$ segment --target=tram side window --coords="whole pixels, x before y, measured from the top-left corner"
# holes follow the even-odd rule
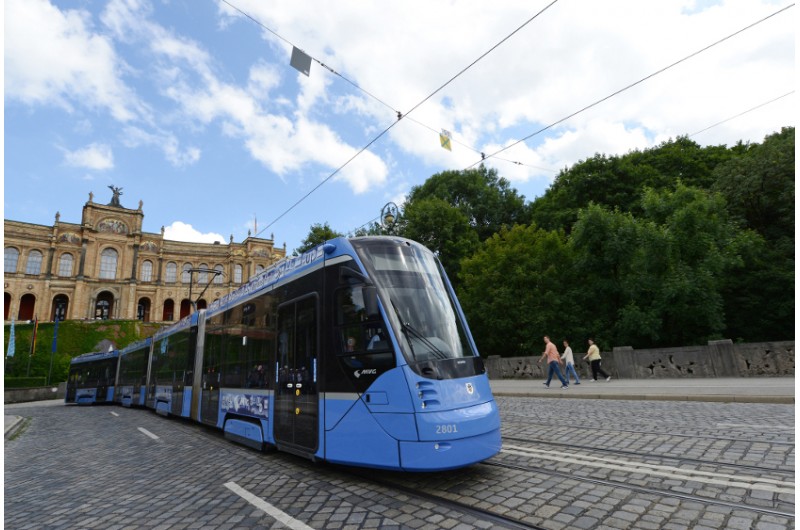
[[[270,295],[265,295],[254,300],[226,311],[223,315],[214,319],[220,338],[220,368],[222,375],[222,386],[233,388],[269,388],[271,380],[271,354],[274,350],[275,340],[274,318],[272,314]]]
[[[153,372],[154,376],[152,384],[163,385],[182,385],[187,380],[191,381],[190,359],[192,356],[190,351],[190,333],[182,331],[163,338],[156,346],[153,353]]]
[[[205,343],[203,359],[202,378],[202,390],[212,390],[219,386],[219,361],[222,357],[224,348],[225,348],[223,330],[219,324],[218,319],[213,319],[206,327]]]

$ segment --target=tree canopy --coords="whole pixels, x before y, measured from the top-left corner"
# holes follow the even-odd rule
[[[684,136],[649,149],[620,155],[596,155],[560,172],[545,194],[529,203],[492,168],[440,172],[410,191],[393,233],[421,242],[438,254],[456,289],[481,353],[508,356],[540,353],[542,335],[581,341],[594,336],[605,347],[620,346],[651,347],[695,344],[718,338],[751,341],[794,339],[794,128],[789,127],[765,138],[763,143],[703,147]],[[314,225],[306,243],[315,244],[336,234],[326,225]]]
[[[323,223],[318,223],[311,226],[308,236],[302,241],[300,246],[295,251],[296,254],[301,254],[330,239],[342,236],[343,234],[332,229],[327,222]]]

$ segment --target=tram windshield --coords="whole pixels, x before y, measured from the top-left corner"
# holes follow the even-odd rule
[[[407,240],[388,238],[351,240],[367,270],[379,290],[383,305],[403,351],[406,361],[413,370],[422,376],[441,379],[474,375],[484,371],[480,358],[473,349],[467,337],[465,326],[447,289],[441,266],[432,252],[420,245]]]

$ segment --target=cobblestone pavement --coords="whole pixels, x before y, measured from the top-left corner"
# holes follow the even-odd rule
[[[229,529],[250,528],[282,528],[347,529],[380,528],[450,529],[495,528],[504,522],[481,513],[482,509],[518,523],[516,527],[653,529],[754,528],[764,530],[794,527],[794,407],[790,405],[658,402],[500,397],[505,450],[491,461],[462,470],[429,474],[374,472],[352,474],[348,468],[317,464],[277,452],[260,453],[225,441],[218,433],[189,422],[162,418],[149,411],[107,406],[81,407],[48,404],[6,407],[6,412],[26,419],[5,442],[4,524],[6,529],[79,528],[118,529],[155,528]]]

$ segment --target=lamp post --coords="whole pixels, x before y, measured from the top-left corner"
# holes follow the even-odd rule
[[[388,202],[381,210],[380,218],[382,227],[387,233],[391,233],[396,222],[399,216],[398,213],[398,208],[396,204],[392,202]]]

